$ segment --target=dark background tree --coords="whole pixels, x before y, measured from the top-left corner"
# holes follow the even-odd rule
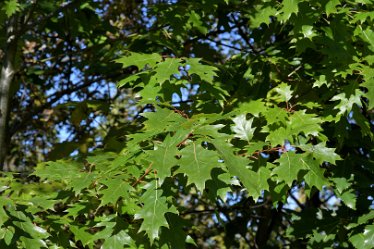
[[[275,248],[372,248],[374,239],[373,182],[373,138],[374,76],[372,67],[374,63],[373,1],[306,0],[262,1],[212,0],[206,1],[146,1],[124,0],[102,1],[25,1],[9,0],[0,4],[2,63],[0,102],[0,163],[5,171],[17,171],[23,174],[3,172],[0,205],[0,239],[3,247],[38,248],[54,246],[84,248],[162,247]]]

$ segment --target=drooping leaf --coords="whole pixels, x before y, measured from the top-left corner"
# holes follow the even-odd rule
[[[135,219],[143,219],[142,223],[140,227],[139,231],[145,231],[152,244],[155,239],[159,238],[160,230],[161,227],[169,227],[168,223],[165,216],[166,213],[178,213],[175,207],[170,204],[165,196],[162,196],[162,191],[159,187],[156,180],[147,184],[144,188],[146,190],[140,199],[143,203],[143,208],[135,215]]]
[[[249,164],[249,160],[239,156],[235,156],[232,152],[232,149],[225,142],[217,140],[210,140],[214,145],[221,156],[229,172],[232,177],[237,177],[243,184],[246,188],[250,196],[257,198],[260,196],[262,186],[266,187],[266,183],[261,186],[258,185],[258,175],[246,166]],[[263,179],[259,180],[263,183]]]
[[[188,137],[188,131],[183,131],[178,132],[173,136],[167,135],[165,139],[162,144],[156,145],[154,150],[146,151],[147,158],[152,164],[152,169],[157,170],[157,176],[159,179],[160,183],[162,183],[166,177],[171,176],[171,169],[179,163],[176,157],[179,152],[177,147],[179,143],[183,141],[184,139]]]
[[[362,86],[367,88],[367,92],[364,95],[369,101],[368,105],[368,109],[373,109],[374,107],[374,78],[372,78],[368,80],[361,84]]]
[[[310,187],[315,186],[317,189],[322,190],[323,186],[328,186],[328,182],[326,178],[324,177],[324,173],[321,167],[320,168],[320,163],[316,160],[310,155],[306,155],[300,159],[302,163],[303,168],[307,170],[307,172],[304,178],[306,182]]]

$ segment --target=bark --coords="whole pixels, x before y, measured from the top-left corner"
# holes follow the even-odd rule
[[[4,169],[4,163],[8,148],[10,138],[8,130],[9,112],[10,111],[9,107],[11,96],[10,90],[13,79],[16,72],[16,57],[18,41],[17,22],[17,17],[13,16],[8,20],[6,30],[6,42],[5,49],[3,53],[3,58],[1,70],[0,81],[0,165],[1,169]]]
[[[273,207],[273,204],[270,197],[267,200],[267,204],[262,208],[260,214],[259,214],[262,218],[259,222],[255,240],[256,244],[256,248],[265,248],[270,237],[272,232],[276,226],[276,224],[280,222],[281,220],[283,204],[279,201],[278,206],[275,210]]]

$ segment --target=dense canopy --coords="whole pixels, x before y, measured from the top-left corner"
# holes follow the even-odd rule
[[[0,164],[0,248],[320,248],[374,248],[374,160],[373,132],[374,120],[374,0],[253,0],[177,0],[173,1],[153,0],[70,0],[5,0],[0,3]]]

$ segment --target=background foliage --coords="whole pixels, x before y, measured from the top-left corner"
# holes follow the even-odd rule
[[[374,62],[374,3],[370,0],[321,0],[247,1],[225,0],[193,1],[138,1],[134,0],[88,1],[8,0],[0,3],[2,71],[0,81],[0,162],[2,166],[0,208],[0,248],[7,248],[329,248],[374,248],[373,180],[374,176],[373,152]]]

